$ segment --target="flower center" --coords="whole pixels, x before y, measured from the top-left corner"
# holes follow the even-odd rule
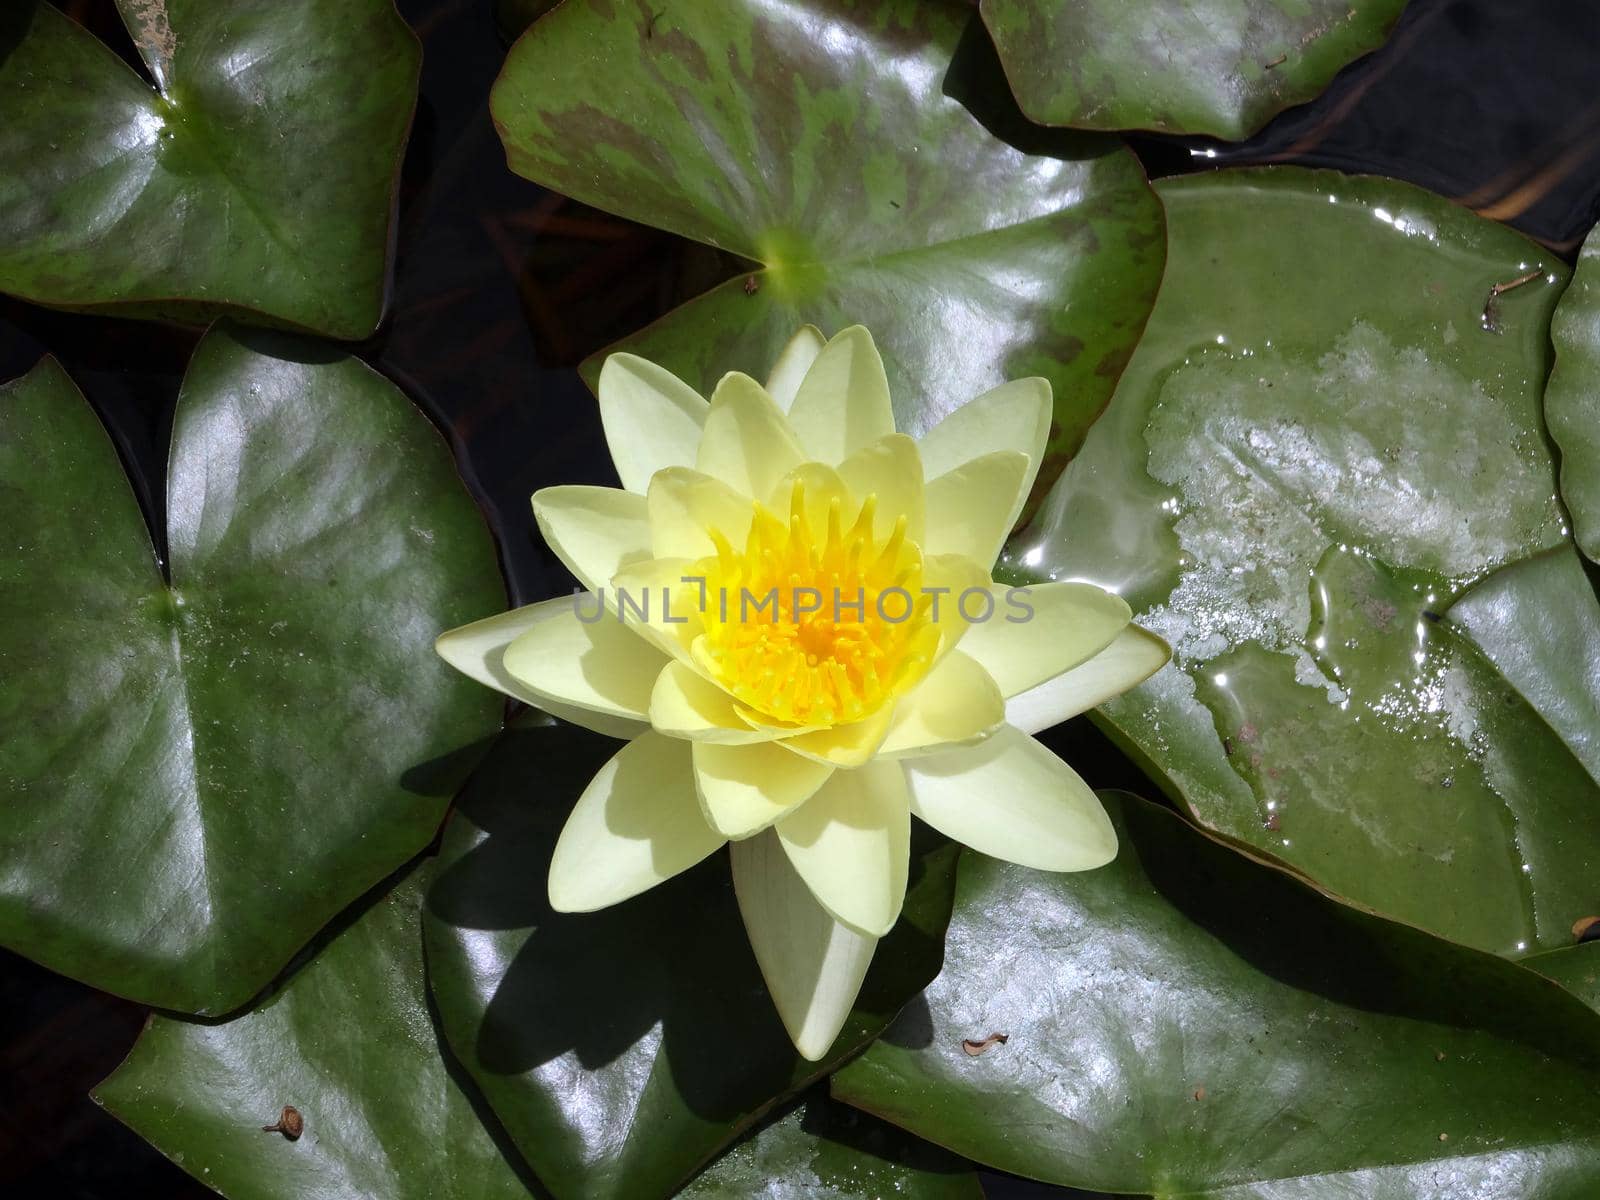
[[[751,529],[741,550],[715,529],[710,532],[718,554],[697,565],[706,582],[702,618],[704,634],[695,644],[696,658],[730,693],[762,717],[797,726],[829,726],[863,719],[909,688],[925,673],[940,639],[924,587],[922,550],[906,537],[907,520],[902,515],[886,538],[874,537],[877,497],[869,494],[853,514],[846,514],[844,499],[835,495],[826,505],[808,504],[804,481],[795,480],[787,522],[757,501]]]

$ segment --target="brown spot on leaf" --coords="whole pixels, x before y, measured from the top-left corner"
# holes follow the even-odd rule
[[[167,11],[167,0],[128,0],[127,6],[129,31],[143,58],[161,65],[155,72],[162,76],[176,53],[176,37],[171,27]]]
[[[1096,364],[1095,373],[1098,377],[1115,380],[1120,378],[1134,351],[1134,346],[1131,344],[1108,351]]]
[[[1600,916],[1586,916],[1575,922],[1572,927],[1572,933],[1575,940],[1580,943],[1600,940]]]
[[[290,1106],[282,1108],[278,1123],[261,1127],[263,1132],[280,1133],[289,1141],[297,1141],[304,1131],[304,1118],[297,1108]]]
[[[967,1055],[974,1057],[981,1055],[997,1044],[1003,1045],[1009,1041],[1009,1034],[994,1032],[981,1040],[967,1039],[962,1040],[962,1048]]]

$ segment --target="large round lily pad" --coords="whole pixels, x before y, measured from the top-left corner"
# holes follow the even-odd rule
[[[1600,603],[1576,550],[1566,546],[1517,562],[1476,583],[1446,610],[1447,619],[1466,634],[1526,703],[1533,708],[1590,775],[1600,779]],[[1587,909],[1566,914],[1572,920],[1590,914]]]
[[[1050,479],[1103,407],[1149,313],[1163,263],[1162,216],[1135,159],[1115,138],[1043,134],[1016,114],[975,15],[951,0],[833,0],[802,6],[771,0],[700,0],[685,4],[564,4],[536,22],[514,47],[493,93],[492,108],[514,171],[584,202],[720,247],[760,264],[620,344],[666,366],[705,391],[730,368],[764,372],[795,329],[807,321],[831,332],[858,321],[873,330],[889,371],[899,429],[920,433],[956,406],[1011,377],[1042,374],[1055,386],[1056,424],[1042,478]]]
[[[430,861],[358,916],[258,1009],[219,1024],[155,1016],[122,1066],[94,1091],[100,1103],[185,1170],[231,1200],[503,1200],[544,1193],[442,1041],[427,996],[420,923],[422,897],[435,869]],[[971,1164],[814,1091],[742,1140],[692,1181],[682,1194],[700,1200],[844,1200],[891,1193],[919,1200],[983,1200]],[[293,1106],[302,1126],[296,1139],[262,1127],[278,1124],[285,1106]]]
[[[1600,239],[1592,231],[1582,248],[1572,282],[1558,304],[1550,328],[1557,355],[1544,398],[1549,431],[1561,450],[1561,491],[1572,515],[1577,543],[1591,560],[1600,561]]]
[[[1315,98],[1343,66],[1380,46],[1406,4],[1403,0],[1077,0],[981,0],[981,11],[1023,110],[1038,123],[1104,130],[1143,129],[1175,134],[1208,134],[1227,139],[1245,139],[1283,109]]]
[[[154,87],[46,0],[10,0],[0,12],[0,254],[0,290],[48,306],[197,321],[228,310],[341,338],[364,338],[378,326],[385,305],[391,220],[399,167],[417,95],[421,48],[389,0],[116,0]]]
[[[1541,422],[1540,391],[1549,360],[1547,322],[1565,272],[1556,258],[1516,234],[1408,185],[1291,168],[1223,172],[1161,183],[1172,235],[1168,273],[1148,331],[1109,409],[1007,561],[1021,575],[1088,578],[1121,592],[1144,623],[1174,644],[1174,665],[1101,711],[1112,731],[1205,825],[1280,859],[1346,898],[1473,945],[1512,955],[1565,943],[1573,917],[1600,905],[1600,788],[1527,699],[1443,615],[1454,597],[1490,571],[1569,543]]]
[[[1600,1023],[1579,998],[1515,964],[1353,910],[1202,836],[1171,812],[1132,798],[1109,796],[1122,847],[1114,865],[1080,874],[1043,874],[964,852],[943,970],[916,1007],[831,1082],[835,1095],[980,1162],[1049,1181],[1110,1191],[1223,1200],[1448,1200],[1578,1200],[1600,1175]],[[974,1058],[965,1048],[996,1031],[1009,1037]]]
[[[496,697],[447,669],[431,651],[436,632],[505,606],[493,544],[438,432],[395,387],[356,360],[286,337],[222,328],[200,342],[178,400],[167,489],[165,576],[111,441],[69,379],[51,360],[0,392],[0,727],[0,943],[95,986],[166,1009],[219,1014],[252,997],[330,917],[425,846],[502,709]]]
[[[679,1194],[687,1200],[860,1200],[878,1197],[904,1197],[908,1200],[984,1200],[984,1192],[969,1165],[953,1155],[829,1098],[821,1085],[806,1098],[733,1147]]]
[[[460,1067],[444,1058],[425,992],[419,909],[429,870],[425,866],[371,906],[258,1009],[220,1025],[155,1016],[122,1066],[96,1089],[94,1098],[173,1161],[230,1200],[513,1200],[530,1194],[526,1169],[477,1116],[482,1101],[458,1080]],[[303,1126],[295,1138],[263,1128],[278,1123],[286,1106],[294,1108]]]
[[[955,846],[913,847],[912,877],[902,920],[880,944],[855,1010],[821,1063],[798,1057],[768,997],[739,916],[726,859],[722,854],[628,902],[590,914],[555,914],[547,904],[545,882],[556,837],[578,793],[619,744],[538,717],[508,731],[463,794],[449,825],[425,917],[430,982],[448,1040],[537,1174],[558,1200],[650,1200],[669,1196],[776,1103],[825,1075],[878,1034],[903,1004],[938,972],[953,883]]]

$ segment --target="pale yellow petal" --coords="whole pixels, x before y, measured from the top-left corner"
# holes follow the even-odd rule
[[[915,441],[904,434],[889,434],[855,450],[838,467],[839,476],[856,498],[875,496],[874,534],[880,541],[890,536],[901,516],[906,519],[906,537],[928,549],[924,537],[926,505],[921,464]]]
[[[1055,582],[1018,588],[996,585],[992,590],[993,609],[989,619],[972,624],[961,647],[986,668],[1006,697],[1014,696],[1088,660],[1109,645],[1131,621],[1131,611],[1123,599],[1087,582]],[[977,600],[968,607],[975,613]]]
[[[988,566],[993,563],[1017,519],[1026,496],[1024,485],[1030,463],[1026,455],[1016,451],[997,451],[979,457],[926,483],[927,534],[923,544],[927,553],[958,553]]]
[[[780,744],[795,754],[837,767],[857,767],[871,759],[878,751],[888,733],[893,711],[888,706],[858,722],[808,731],[784,738]]]
[[[999,688],[985,669],[961,650],[946,655],[914,689],[897,704],[887,736],[878,751],[881,756],[904,756],[926,753],[951,744],[959,744],[983,739],[1005,722],[1005,704]]]
[[[951,413],[919,440],[926,477],[931,480],[981,456],[999,450],[1014,450],[1024,452],[1030,459],[1021,490],[1025,495],[1031,490],[1046,448],[1053,417],[1051,388],[1047,380],[1036,377],[1010,381],[977,397]]]
[[[538,707],[556,714],[555,705],[634,722],[648,721],[651,692],[657,677],[670,659],[622,625],[614,614],[601,609],[591,597],[578,603],[570,597],[556,601],[563,609],[528,628],[504,649],[503,669],[525,689]]]
[[[1129,625],[1102,652],[1076,667],[1008,699],[1007,722],[1030,734],[1043,730],[1097,706],[1137,686],[1160,670],[1171,658],[1170,648],[1162,639],[1136,625]]]
[[[735,710],[740,719],[754,729],[768,732],[775,737],[790,737],[827,727],[819,725],[799,725],[774,718],[753,709],[742,703],[735,701]]]
[[[648,731],[622,748],[596,775],[577,802],[561,833],[551,863],[548,886],[551,905],[559,912],[590,912],[626,900],[695,865],[726,842],[704,820],[695,789],[688,745]]]
[[[1107,864],[1116,856],[1117,836],[1098,798],[1076,772],[1032,738],[1010,726],[1004,726],[984,742],[908,761],[905,766],[913,813],[944,834],[984,854],[1032,868],[1054,871],[1087,870]]]
[[[734,890],[755,957],[784,1026],[799,1053],[810,1061],[821,1060],[835,1041],[856,1000],[878,941],[837,921],[819,905],[784,853],[776,835],[770,830],[730,846]]]
[[[654,472],[670,466],[693,466],[708,406],[704,398],[666,369],[629,353],[610,354],[602,368],[597,388],[601,418],[608,446],[624,489],[643,495]]]
[[[897,761],[878,761],[856,770],[835,772],[813,797],[776,824],[777,835],[792,864],[820,903],[834,917],[868,936],[883,936],[896,922],[905,896],[909,857],[909,798],[904,772]]]
[[[937,605],[935,621],[941,633],[940,656],[949,653],[963,640],[974,622],[981,621],[994,584],[987,567],[965,556],[957,554],[927,555],[923,565],[923,588],[931,593]]]
[[[689,468],[668,468],[654,475],[647,491],[647,510],[652,554],[659,558],[701,559],[717,552],[709,531],[715,529],[734,547],[742,549],[748,535],[754,511],[753,502],[722,481]]]
[[[683,662],[670,660],[655,680],[649,703],[649,719],[653,728],[670,737],[729,744],[749,744],[770,741],[782,735],[779,731],[754,728],[741,718],[733,700],[723,689]]]
[[[781,477],[805,459],[786,418],[761,385],[748,376],[736,372],[723,376],[712,397],[695,465],[701,473],[718,478],[743,495],[753,499],[766,498]]]
[[[787,413],[791,408],[802,381],[825,344],[825,338],[815,326],[805,324],[791,338],[780,353],[767,380],[766,389],[780,409]]]
[[[856,450],[895,430],[888,385],[882,361],[867,329],[855,325],[840,332],[821,349],[802,380],[789,411],[790,421],[808,458],[835,466]]]
[[[707,821],[721,834],[736,839],[747,837],[773,824],[813,796],[832,774],[834,769],[788,752],[773,742],[737,746],[698,741],[691,747],[696,783]]]
[[[847,528],[854,521],[858,507],[858,499],[851,491],[834,468],[817,462],[806,462],[786,473],[775,485],[766,500],[767,506],[777,515],[786,518],[792,516],[796,483],[800,485],[803,504],[801,513],[814,535],[823,536],[828,527],[830,509],[835,501],[839,502],[841,527]]]
[[[615,737],[632,738],[649,728],[641,714],[618,714],[614,708],[603,712],[591,707],[575,706],[535,692],[513,676],[504,664],[508,647],[538,623],[569,616],[580,601],[584,614],[599,611],[595,597],[560,597],[506,612],[444,633],[435,642],[436,651],[451,666],[479,682],[569,722]],[[652,669],[644,660],[653,658],[659,663],[666,659],[642,643],[636,647],[643,652],[637,669],[644,675]],[[640,642],[633,634],[623,631],[630,643]]]
[[[534,516],[546,542],[584,587],[592,591],[604,588],[622,567],[650,558],[651,539],[645,497],[618,489],[573,485],[541,489],[532,498]]]
[[[694,574],[694,564],[688,559],[647,559],[622,569],[613,577],[606,597],[608,610],[617,614],[623,624],[674,658],[687,663],[692,662],[692,645],[702,631],[700,602],[709,585]]]

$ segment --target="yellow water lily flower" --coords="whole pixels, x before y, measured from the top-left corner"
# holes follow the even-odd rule
[[[443,634],[438,652],[462,672],[565,720],[628,740],[580,796],[555,848],[547,886],[557,911],[592,911],[635,896],[730,844],[735,892],[758,963],[797,1050],[813,1060],[827,1053],[855,999],[878,939],[895,924],[905,895],[912,815],[981,853],[1055,872],[1096,868],[1115,857],[1115,834],[1097,798],[1075,772],[1029,736],[1136,685],[1168,660],[1166,644],[1134,625],[1122,599],[1086,582],[1057,582],[1019,590],[995,584],[989,571],[1033,484],[1051,423],[1051,388],[1043,379],[1014,380],[959,407],[918,440],[896,431],[883,364],[867,330],[853,326],[828,341],[807,326],[786,347],[764,386],[741,372],[725,375],[708,401],[669,372],[631,354],[612,354],[599,377],[600,416],[623,488],[567,486],[542,489],[532,501],[544,538],[588,592],[532,605]]]

